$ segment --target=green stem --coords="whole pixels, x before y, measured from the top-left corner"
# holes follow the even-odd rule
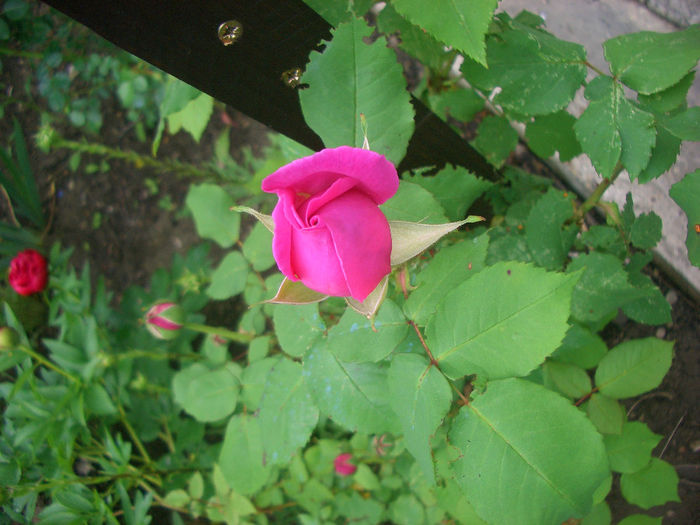
[[[583,64],[592,70],[599,75],[603,76],[607,76],[607,73],[606,73],[595,66],[588,61],[584,61]]]
[[[117,407],[119,412],[121,423],[123,424],[137,448],[139,452],[146,464],[150,466],[153,463],[143,444],[129,422],[127,418],[121,403],[117,399]]]
[[[601,181],[595,189],[582,205],[577,209],[575,216],[576,222],[581,221],[590,210],[597,206],[602,196],[609,186],[613,183],[623,170],[623,166],[618,163],[610,177]]]
[[[20,344],[17,348],[31,357],[46,367],[58,373],[71,381],[81,385],[81,380],[77,377],[66,371],[60,368],[44,357],[31,349]]]
[[[253,340],[255,336],[251,334],[244,334],[239,332],[235,332],[221,327],[215,327],[194,323],[184,323],[183,327],[191,330],[210,335],[219,336],[240,343],[247,343]]]
[[[192,353],[162,353],[137,349],[133,349],[128,351],[115,355],[116,359],[119,360],[135,358],[142,358],[170,360],[171,359],[201,359],[200,355]]]

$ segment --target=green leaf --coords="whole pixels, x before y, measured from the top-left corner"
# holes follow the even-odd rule
[[[658,516],[658,518],[640,514],[635,514],[627,517],[620,521],[618,525],[662,525],[662,518]]]
[[[586,90],[586,96],[591,102],[574,126],[574,130],[584,152],[588,155],[599,174],[606,178],[610,178],[619,160],[633,180],[639,175],[649,162],[656,137],[653,115],[640,109],[625,97],[622,87],[609,78],[600,76],[590,82]]]
[[[560,270],[568,258],[568,254],[579,228],[574,227],[565,228],[564,223],[574,215],[573,198],[551,187],[535,204],[529,213],[525,228],[526,239],[534,260],[539,265],[551,270]]]
[[[172,76],[168,75],[163,100],[160,105],[160,117],[152,147],[152,153],[155,157],[160,144],[165,125],[165,121],[168,116],[184,109],[190,101],[194,99],[202,93],[199,90]]]
[[[561,396],[529,381],[512,379],[488,382],[485,392],[459,411],[449,435],[449,444],[461,453],[453,465],[453,470],[467,497],[481,517],[487,522],[528,524],[561,523],[570,518],[586,516],[593,505],[593,495],[609,473],[602,438],[585,416]]]
[[[517,132],[513,129],[507,119],[497,116],[489,115],[484,118],[479,127],[477,137],[471,144],[492,164],[497,167],[501,167],[517,144],[518,140]]]
[[[396,417],[390,407],[387,392],[387,365],[383,363],[342,363],[324,344],[317,344],[306,355],[303,362],[304,377],[314,396],[321,411],[331,417],[334,422],[350,430],[371,434],[394,433],[400,428]]]
[[[421,186],[430,192],[441,206],[450,221],[458,221],[463,219],[467,211],[476,199],[494,184],[476,176],[461,166],[447,166],[433,176],[425,176],[417,175],[410,177],[404,174],[404,179]]]
[[[489,240],[488,235],[484,234],[471,240],[466,240],[440,250],[430,262],[427,267],[420,272],[416,279],[416,289],[412,291],[404,305],[404,310],[407,316],[419,325],[425,325],[434,313],[438,305],[449,292],[464,281],[483,269]]]
[[[595,392],[586,405],[586,411],[589,418],[593,423],[601,434],[620,434],[625,422],[626,416],[624,407],[617,401],[601,394]]]
[[[548,272],[530,265],[512,262],[502,262],[486,268],[457,287],[447,295],[426,327],[428,344],[441,369],[448,377],[457,378],[476,372],[483,379],[527,375],[559,346],[568,328],[569,306],[573,288],[580,276]]]
[[[319,411],[312,399],[302,376],[302,365],[287,359],[282,359],[273,367],[268,376],[260,407],[259,421],[266,461],[275,464],[288,463],[295,452],[305,445],[318,421]]]
[[[667,33],[641,32],[623,35],[607,40],[603,45],[606,59],[610,63],[612,73],[628,86],[642,94],[650,94],[666,89],[680,81],[696,64],[700,56],[700,25],[696,24],[682,31]]]
[[[683,140],[692,141],[700,141],[700,107],[692,107],[684,111],[663,122],[662,125],[675,136]]]
[[[409,330],[409,326],[400,308],[391,299],[386,299],[382,304],[375,318],[370,320],[350,309],[346,309],[338,324],[332,327],[328,333],[328,348],[340,360],[346,363],[369,362],[377,362],[388,356],[405,338]]]
[[[488,68],[466,59],[461,69],[467,80],[481,89],[490,91],[497,87],[502,89],[494,98],[494,102],[520,115],[542,115],[561,110],[567,106],[585,79],[586,73],[585,61],[586,57],[585,49],[581,45],[560,40],[546,32],[516,24],[517,29],[508,29],[487,38],[487,52]]]
[[[364,15],[369,8],[373,0],[352,0],[352,3],[345,0],[302,0],[309,6],[334,27],[345,20],[355,15],[360,16]]]
[[[526,129],[526,137],[529,146],[535,154],[543,158],[552,157],[557,150],[559,153],[559,159],[563,162],[570,160],[581,153],[581,147],[574,132],[575,117],[564,110],[550,114],[538,116],[528,123]]]
[[[688,252],[688,257],[691,263],[700,268],[700,203],[697,197],[700,193],[700,168],[693,172],[686,174],[684,178],[672,186],[670,190],[670,195],[686,214],[688,221],[688,227],[686,240],[686,244]]]
[[[651,212],[647,214],[642,214],[636,219],[631,228],[630,233],[630,240],[636,247],[644,249],[652,249],[661,240],[662,232],[662,220],[657,214]]]
[[[450,386],[437,368],[433,366],[422,356],[415,354],[399,354],[393,357],[388,377],[389,388],[391,396],[391,405],[401,424],[405,440],[406,447],[419,464],[427,482],[431,485],[435,485],[435,473],[430,440],[450,408],[452,393]]]
[[[392,523],[399,523],[407,525],[421,525],[425,523],[425,508],[417,499],[413,494],[402,494],[389,504],[388,515]]]
[[[437,93],[429,93],[428,98],[429,104],[434,113],[447,122],[448,116],[463,122],[470,122],[484,106],[484,99],[479,96],[473,89],[463,89],[459,88]]]
[[[591,392],[592,387],[590,378],[584,369],[570,364],[549,360],[543,366],[544,383],[546,387],[553,386],[553,389],[566,397],[575,399],[580,398]]]
[[[624,342],[611,349],[600,362],[595,374],[595,382],[600,392],[612,398],[626,398],[633,397],[653,389],[659,385],[670,367],[672,359],[673,342],[665,341],[654,338],[643,338]]]
[[[240,215],[231,211],[234,201],[219,185],[205,184],[191,185],[186,198],[186,204],[193,216],[198,234],[202,237],[213,240],[224,248],[229,248],[238,240],[240,223]]]
[[[104,387],[97,383],[92,383],[87,388],[85,392],[85,407],[92,413],[99,416],[111,415],[116,413],[117,409],[114,403]]]
[[[664,90],[648,95],[639,94],[637,98],[640,104],[645,108],[657,113],[667,113],[685,106],[689,90],[693,83],[695,76],[695,71],[692,71],[684,77],[679,82]]]
[[[409,22],[396,11],[391,4],[387,3],[381,10],[377,18],[377,24],[380,31],[386,34],[398,34],[400,41],[400,48],[420,61],[423,65],[437,67],[441,66],[443,62],[454,55],[446,50],[443,44],[417,26]]]
[[[580,525],[610,525],[612,522],[612,517],[610,509],[607,503],[603,502],[594,506],[589,514],[584,519],[580,521]]]
[[[497,4],[497,0],[435,0],[428,9],[421,0],[394,0],[391,5],[412,23],[424,29],[430,34],[448,46],[454,47],[482,64],[486,65],[486,57],[484,39]]]
[[[580,255],[569,264],[566,272],[575,271],[585,268],[583,275],[574,290],[572,302],[572,314],[576,320],[583,322],[594,322],[599,321],[615,313],[617,309],[645,294],[630,284],[620,259],[612,255],[598,252],[592,252],[587,254]]]
[[[302,357],[324,334],[326,327],[319,314],[318,304],[312,303],[305,305],[275,305],[273,312],[273,319],[275,330],[280,346],[284,352],[293,357]]]
[[[649,509],[655,506],[664,504],[671,501],[680,502],[677,491],[678,483],[678,476],[673,466],[662,460],[653,457],[649,464],[644,468],[636,472],[622,474],[620,481],[620,486],[622,494],[627,501],[644,509]]]
[[[443,208],[430,191],[426,190],[420,185],[402,180],[399,185],[397,193],[390,199],[380,206],[380,208],[389,221],[402,221],[415,222],[427,224],[439,224],[448,222]]]
[[[239,389],[239,384],[237,379],[230,370],[223,368],[212,370],[201,364],[196,363],[176,373],[173,377],[172,386],[175,399],[187,412],[200,422],[210,422],[220,420],[233,412],[237,404]]]
[[[611,469],[616,472],[625,473],[635,473],[648,465],[651,459],[651,452],[658,444],[662,436],[653,433],[646,424],[636,421],[625,423],[618,435],[604,435],[604,441],[608,454]]]
[[[227,483],[233,490],[245,495],[251,495],[256,493],[264,486],[270,474],[270,465],[265,462],[262,444],[262,434],[257,418],[248,414],[239,414],[231,417],[226,428],[218,464]]]
[[[241,400],[246,409],[250,413],[255,412],[259,407],[267,380],[267,376],[272,368],[281,358],[280,356],[275,356],[256,361],[244,368],[241,376],[242,392]]]
[[[673,165],[680,151],[682,141],[673,135],[662,127],[657,127],[656,143],[652,151],[651,157],[648,164],[640,173],[637,179],[641,183],[646,183],[668,171]]]
[[[384,155],[395,164],[399,163],[405,154],[408,142],[414,130],[413,111],[402,70],[393,51],[384,45],[383,39],[368,46],[363,40],[373,32],[362,19],[352,18],[349,22],[339,25],[322,54],[313,51],[302,80],[311,87],[298,92],[306,122],[322,139],[326,147],[346,145],[362,147],[364,139],[361,122],[361,114],[365,117],[367,125],[367,137],[372,150]]]
[[[558,361],[575,365],[585,369],[590,369],[595,367],[608,350],[606,344],[600,337],[581,325],[574,323],[570,327],[561,345],[555,352],[552,357]]]
[[[213,98],[205,93],[201,93],[195,98],[187,103],[184,108],[177,112],[169,114],[167,118],[170,133],[174,134],[183,129],[189,133],[198,144],[203,133],[207,126],[213,111]]]
[[[266,270],[275,264],[275,260],[272,253],[272,235],[267,229],[263,223],[257,222],[242,245],[242,250],[243,254],[250,263],[255,271],[260,272]]]
[[[226,255],[219,265],[211,274],[211,282],[205,291],[208,296],[216,300],[223,300],[234,296],[240,293],[245,289],[249,268],[248,263],[239,251],[233,251]]]

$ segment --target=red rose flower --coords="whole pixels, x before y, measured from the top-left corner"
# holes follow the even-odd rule
[[[41,254],[36,251],[31,249],[27,249],[17,254],[11,262],[8,278],[9,283],[18,294],[26,296],[40,292],[46,287],[48,280],[48,274],[47,261]]]

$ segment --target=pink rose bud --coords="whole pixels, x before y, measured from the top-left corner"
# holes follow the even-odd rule
[[[391,270],[390,262],[392,243],[390,228],[387,219],[378,206],[393,196],[398,188],[399,181],[395,167],[384,156],[368,150],[343,146],[333,149],[325,149],[311,156],[299,159],[279,169],[263,180],[262,188],[266,193],[277,193],[279,200],[271,215],[274,220],[273,255],[281,272],[292,281],[301,281],[306,287],[326,295],[349,297],[362,302]]]
[[[145,317],[146,325],[151,334],[157,338],[166,340],[174,338],[183,325],[184,317],[184,310],[178,305],[171,302],[162,302],[156,304],[149,309]]]
[[[356,465],[349,462],[352,457],[351,453],[342,453],[335,458],[334,463],[335,470],[338,475],[343,476],[349,476],[355,473],[357,469]]]
[[[20,295],[28,296],[42,291],[46,287],[48,280],[48,265],[46,260],[41,254],[31,248],[18,253],[12,260],[8,276],[8,280],[13,289]]]

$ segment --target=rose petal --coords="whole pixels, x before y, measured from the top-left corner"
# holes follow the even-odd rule
[[[377,206],[360,191],[352,190],[333,200],[317,212],[319,225],[328,227],[349,291],[346,295],[361,302],[374,290],[383,277],[391,272],[390,259],[392,242],[388,222],[385,216]]]
[[[279,169],[264,179],[262,183],[263,191],[273,193],[290,188],[297,192],[312,195],[316,195],[326,190],[340,176],[345,176],[356,180],[359,188],[377,204],[381,204],[394,195],[397,191],[399,182],[395,167],[383,155],[364,149],[343,146],[336,148],[323,150],[313,155],[299,159]]]
[[[299,230],[292,227],[292,243],[291,258],[293,271],[295,275],[293,280],[301,280],[304,285],[311,289],[326,295],[339,296],[346,296],[350,294],[345,275],[339,262],[332,236],[324,224],[313,227]]]

